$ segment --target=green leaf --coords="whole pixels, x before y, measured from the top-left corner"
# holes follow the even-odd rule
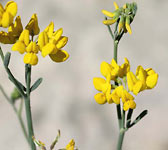
[[[30,90],[31,92],[37,88],[41,83],[42,82],[42,78],[39,78],[32,86]]]
[[[10,61],[10,59],[11,53],[9,52],[7,52],[4,58],[4,65],[7,69]]]

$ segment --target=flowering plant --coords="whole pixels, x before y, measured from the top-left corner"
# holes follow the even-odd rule
[[[117,146],[117,150],[121,150],[125,133],[129,129],[142,119],[147,113],[147,110],[142,111],[133,122],[132,117],[133,111],[136,107],[135,96],[141,92],[148,89],[152,89],[156,86],[158,78],[158,74],[151,68],[144,69],[140,64],[136,70],[136,75],[130,69],[130,64],[129,60],[125,57],[125,61],[121,66],[117,64],[117,57],[118,45],[123,35],[127,33],[132,34],[132,31],[130,25],[133,21],[136,14],[137,8],[137,4],[133,2],[134,3],[126,3],[123,7],[119,7],[116,2],[114,2],[115,10],[114,12],[110,12],[106,10],[102,10],[102,13],[107,16],[103,22],[107,26],[113,40],[114,46],[114,57],[110,64],[104,61],[101,63],[100,70],[101,74],[106,78],[94,77],[93,82],[95,89],[99,91],[94,97],[95,101],[99,104],[106,104],[104,103],[112,104],[112,103],[116,104],[119,128],[119,137]],[[114,33],[110,25],[112,25],[115,24]]]

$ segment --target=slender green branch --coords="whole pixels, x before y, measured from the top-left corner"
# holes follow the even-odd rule
[[[125,131],[122,127],[120,130],[118,142],[117,146],[117,150],[121,150],[122,148],[123,141],[125,133]]]
[[[25,67],[25,72],[26,88],[26,96],[24,97],[25,101],[25,106],[26,112],[27,122],[29,137],[29,142],[31,146],[31,148],[32,150],[36,150],[35,144],[34,143],[32,137],[34,137],[33,125],[31,112],[30,99],[30,94],[31,90],[30,92],[31,80],[31,65],[26,64]]]
[[[26,139],[28,142],[28,137],[24,123],[21,115],[22,111],[21,107],[22,107],[23,100],[21,98],[21,102],[19,110],[19,112],[12,101],[8,96],[1,85],[0,86],[0,90],[6,99],[11,105],[18,118],[21,128]]]

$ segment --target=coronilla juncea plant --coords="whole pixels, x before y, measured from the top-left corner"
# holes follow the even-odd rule
[[[129,129],[133,126],[139,121],[147,114],[147,110],[142,111],[133,122],[132,117],[133,111],[136,107],[138,105],[138,101],[136,101],[136,96],[140,93],[145,90],[153,89],[156,85],[158,80],[158,74],[151,68],[144,69],[141,65],[138,66],[135,75],[131,70],[129,59],[125,58],[125,62],[120,66],[117,62],[118,52],[118,45],[123,35],[127,33],[132,34],[132,30],[130,25],[134,20],[137,10],[137,5],[135,2],[131,3],[127,3],[120,7],[118,5],[115,1],[114,3],[115,10],[111,12],[106,10],[102,10],[102,12],[105,16],[105,21],[104,19],[103,24],[107,26],[110,34],[113,40],[114,46],[114,53],[113,58],[110,64],[104,61],[100,64],[100,71],[104,78],[98,77],[93,78],[93,84],[95,89],[99,91],[94,97],[95,101],[99,104],[116,104],[116,106],[119,128],[119,135],[117,147],[117,150],[121,150],[125,133]],[[113,27],[114,24],[114,29]],[[127,114],[127,119],[126,117]]]

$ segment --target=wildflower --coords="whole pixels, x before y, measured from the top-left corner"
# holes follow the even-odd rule
[[[38,45],[37,47],[36,42],[31,41],[30,43],[29,35],[30,37],[29,30],[25,29],[21,34],[18,41],[13,45],[12,49],[13,51],[17,51],[22,54],[26,52],[27,52],[24,57],[24,62],[25,64],[36,65],[38,62],[38,58],[36,54],[38,53]]]
[[[96,102],[99,104],[105,104],[107,101],[109,104],[113,102],[110,94],[111,92],[110,76],[110,74],[108,75],[106,80],[102,78],[99,78],[97,77],[93,79],[93,83],[96,90],[100,91],[102,93],[97,93],[94,97]]]
[[[33,14],[29,22],[25,28],[25,29],[29,30],[29,32],[31,36],[38,35],[40,31],[38,24],[38,19],[36,14]]]
[[[3,7],[0,3],[0,26],[5,28],[9,27],[12,23],[15,16],[17,12],[17,4],[13,1],[9,1],[6,5],[4,9]]]
[[[17,16],[14,23],[11,24],[8,29],[8,32],[1,31],[0,34],[0,42],[4,44],[14,44],[16,42],[20,35],[23,30],[23,26],[22,25],[20,16]]]
[[[146,89],[151,89],[155,87],[157,83],[158,78],[158,74],[156,73],[155,72],[152,68],[149,68],[144,70],[142,66],[138,66],[136,71],[136,75],[135,76],[133,72],[128,72],[127,74],[127,78],[128,86],[129,90],[133,92],[136,96],[140,91],[142,91]]]
[[[42,32],[39,34],[38,43],[38,44],[42,53],[43,58],[44,57],[48,55],[49,55],[51,59],[55,62],[62,62],[68,59],[69,55],[66,51],[62,50],[62,49],[66,44],[68,40],[68,38],[64,36],[62,36],[63,30],[61,27],[58,31],[54,31],[54,24],[52,21],[47,28]]]
[[[75,142],[72,138],[71,140],[68,144],[67,146],[66,144],[66,150],[74,150],[75,146]]]

